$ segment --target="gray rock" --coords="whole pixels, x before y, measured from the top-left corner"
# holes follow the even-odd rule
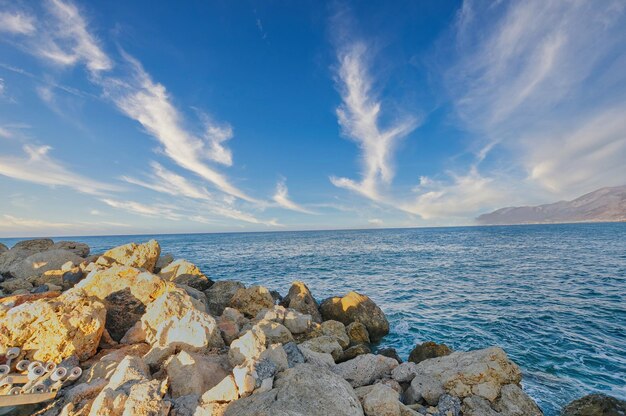
[[[194,416],[195,411],[198,406],[199,399],[198,395],[190,394],[191,395],[182,396],[177,398],[171,399],[172,406],[170,410],[169,416]]]
[[[90,248],[87,244],[78,242],[70,241],[59,241],[52,246],[52,249],[60,249],[70,251],[79,256],[84,258],[88,256],[90,252]]]
[[[287,355],[288,361],[288,365],[290,368],[296,366],[294,365],[300,364],[305,362],[305,358],[304,356],[298,347],[295,342],[290,342],[283,345],[283,349],[284,349]]]
[[[398,354],[395,348],[387,347],[389,348],[384,348],[378,349],[377,353],[384,356],[395,359],[398,363],[402,363],[403,362],[399,355]]]
[[[48,285],[44,285],[41,285],[31,290],[31,293],[44,293],[48,291],[49,291],[49,289]]]
[[[459,398],[445,394],[440,397],[437,407],[437,412],[432,416],[459,416],[461,411],[461,402]]]
[[[499,412],[502,416],[542,416],[543,414],[534,401],[516,384],[509,384],[502,387],[500,396],[494,403],[493,408]]]
[[[341,363],[352,359],[360,355],[372,353],[370,347],[364,344],[358,344],[350,347],[343,351],[339,357],[336,361],[337,363]]]
[[[12,265],[9,271],[10,275],[16,278],[22,279],[26,279],[32,276],[40,276],[45,272],[51,270],[58,270],[68,261],[74,264],[80,264],[84,259],[70,251],[59,249],[53,249],[30,255],[19,262]]]
[[[230,404],[223,415],[228,416],[274,416],[317,415],[350,416],[364,416],[361,405],[353,390],[348,383],[330,371],[325,369],[306,364],[301,364],[282,373],[277,377],[272,390],[240,399]]]
[[[621,416],[626,415],[626,401],[622,400],[603,394],[591,394],[573,401],[563,408],[561,415],[564,416]]]
[[[48,250],[52,248],[54,244],[53,240],[46,238],[44,239],[38,239],[24,240],[17,243],[11,248],[12,250],[17,249],[22,249],[29,250],[35,252],[39,252]]]
[[[72,287],[81,281],[84,277],[84,276],[83,272],[79,269],[77,270],[71,270],[64,273],[62,277],[63,283],[63,287],[66,288],[70,288]]]
[[[208,289],[204,293],[206,294],[208,302],[209,313],[215,316],[220,316],[223,312],[225,308],[229,305],[232,298],[238,289],[245,288],[243,284],[237,281],[230,281],[226,280],[224,281],[217,281]]]
[[[381,378],[391,376],[391,371],[399,365],[396,360],[383,356],[371,354],[365,354],[348,361],[338,364],[333,371],[346,380],[354,387],[358,387],[368,385]]]
[[[9,248],[5,245],[2,243],[0,243],[0,254],[1,254],[9,250]]]
[[[416,363],[416,364],[422,361],[427,359],[439,357],[448,355],[453,352],[449,347],[444,344],[438,344],[432,341],[428,341],[418,345],[416,345],[409,355],[408,361]]]
[[[401,383],[408,382],[412,381],[415,376],[418,372],[416,363],[411,362],[402,363],[392,371],[392,378],[397,381]]]

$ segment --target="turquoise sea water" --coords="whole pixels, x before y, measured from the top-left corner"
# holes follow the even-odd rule
[[[556,415],[564,403],[588,393],[601,391],[626,400],[626,224],[592,224],[342,231],[92,237],[72,238],[88,243],[94,253],[131,241],[158,239],[163,251],[194,262],[212,279],[236,279],[248,284],[261,284],[285,294],[293,280],[305,280],[318,300],[354,290],[367,294],[386,312],[391,324],[391,332],[380,345],[395,347],[405,359],[414,345],[429,340],[445,343],[456,350],[469,350],[499,344],[524,371],[524,388],[533,397],[548,416]],[[11,245],[16,240],[2,240]]]

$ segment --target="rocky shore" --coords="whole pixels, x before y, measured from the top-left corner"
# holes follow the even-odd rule
[[[357,416],[531,416],[543,414],[521,387],[522,375],[519,367],[499,347],[463,352],[430,342],[416,346],[404,363],[393,349],[376,350],[375,346],[390,330],[385,313],[366,295],[352,292],[317,302],[304,282],[294,282],[284,297],[259,285],[247,287],[239,281],[212,281],[190,262],[161,253],[160,245],[154,240],[141,244],[127,244],[93,256],[88,246],[81,243],[41,239],[20,242],[10,249],[0,243],[0,365],[6,361],[3,355],[11,347],[21,347],[23,359],[78,365],[84,370],[80,378],[59,391],[55,400],[39,405],[12,409],[10,414],[69,415],[274,416],[320,415]],[[562,412],[566,416],[626,415],[626,403],[606,396],[592,395],[569,404]]]

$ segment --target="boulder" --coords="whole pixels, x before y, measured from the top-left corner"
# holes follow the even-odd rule
[[[455,352],[446,356],[425,360],[416,365],[415,370],[416,374],[410,385],[410,395],[416,400],[423,398],[429,405],[436,405],[443,394],[448,394],[462,399],[474,395],[484,398],[492,402],[500,395],[501,386],[508,384],[518,384],[521,380],[521,372],[518,366],[508,359],[503,350],[497,347],[493,347],[485,349],[465,352]]]
[[[20,262],[27,257],[34,254],[44,251],[49,250],[54,244],[51,239],[38,239],[34,240],[26,240],[19,242],[13,246],[10,250],[0,253],[0,275],[5,275],[10,276],[10,270],[12,266]]]
[[[167,285],[161,278],[149,272],[143,271],[137,268],[123,265],[114,265],[109,268],[101,270],[96,269],[89,273],[87,277],[78,283],[75,287],[83,289],[89,294],[103,300],[113,293],[129,289],[132,296],[146,306],[166,291]]]
[[[302,343],[301,346],[312,351],[329,354],[336,360],[340,357],[343,351],[340,345],[333,337],[327,336],[322,336],[313,338]]]
[[[70,262],[77,264],[81,263],[83,259],[70,251],[59,249],[54,249],[33,254],[12,265],[9,270],[9,274],[15,278],[20,279],[26,279],[32,276],[40,276],[47,271],[60,269],[65,263]]]
[[[460,407],[464,416],[543,416],[543,414],[536,404],[528,395],[524,393],[520,387],[514,384],[510,384],[502,387],[500,396],[492,403],[488,400],[482,397],[475,395],[467,397],[463,400],[463,404]],[[594,414],[588,413],[581,413],[586,416],[591,416]],[[598,415],[610,414],[612,413],[598,413]],[[451,397],[445,395],[441,397]],[[441,403],[438,407],[442,407]]]
[[[349,338],[351,344],[369,344],[370,342],[369,334],[364,324],[358,321],[349,324],[346,328],[346,332]]]
[[[169,416],[202,416],[196,414],[199,402],[199,397],[196,395],[188,395],[170,399],[171,405]]]
[[[274,300],[268,289],[262,286],[252,286],[248,288],[241,288],[237,290],[230,301],[229,306],[238,310],[247,316],[254,317],[264,308],[271,309],[274,305]]]
[[[331,371],[306,364],[302,364],[287,370],[279,375],[274,384],[274,388],[264,393],[256,394],[243,398],[231,403],[227,408],[224,414],[226,416],[268,416],[307,415],[358,416],[363,416],[363,411],[358,399],[350,385]]]
[[[195,305],[191,297],[183,290],[179,288],[167,287],[165,292],[147,305],[145,313],[141,318],[142,327],[146,336],[146,340],[150,343],[154,343],[156,333],[158,328],[163,322],[172,318],[180,318],[186,314],[190,310],[196,309]]]
[[[561,415],[564,416],[619,416],[626,415],[626,401],[615,398],[604,394],[591,394],[573,401],[563,408]]]
[[[52,249],[57,249],[66,250],[72,252],[78,256],[84,258],[88,256],[90,252],[90,248],[87,244],[78,242],[70,241],[60,241],[52,245]]]
[[[219,356],[209,356],[201,354],[182,351],[176,355],[169,358],[164,366],[170,385],[171,397],[176,398],[187,395],[200,395],[218,385],[229,373],[224,369]]]
[[[82,361],[94,355],[105,327],[106,311],[104,306],[98,299],[89,296],[83,291],[71,290],[55,298],[42,299],[20,305],[6,311],[0,309],[0,350],[5,350],[10,347],[17,346],[27,351],[27,359],[59,362],[63,359],[75,355]]]
[[[200,291],[205,291],[214,283],[209,279],[193,264],[183,259],[181,259],[173,262],[160,270],[159,276],[168,281],[183,285],[189,286]]]
[[[444,344],[438,344],[431,341],[427,341],[414,347],[409,356],[408,361],[412,362],[416,364],[427,359],[445,356],[453,352],[449,347]]]
[[[348,347],[350,343],[350,340],[346,332],[346,328],[344,324],[338,321],[330,320],[321,323],[321,331],[323,335],[330,336],[334,338],[340,345],[344,349]]]
[[[47,238],[42,239],[38,239],[24,240],[17,243],[10,249],[15,250],[28,250],[34,252],[39,252],[48,250],[52,248],[54,244],[53,240]]]
[[[246,287],[242,283],[235,281],[217,281],[207,290],[205,292],[208,302],[209,313],[215,316],[221,315],[225,308],[229,306],[231,300],[237,291]]]
[[[118,342],[122,339],[129,329],[133,327],[141,318],[145,312],[145,305],[131,293],[131,289],[128,288],[111,293],[103,300],[107,311],[106,316],[106,329],[112,339]]]
[[[294,281],[292,284],[286,297],[282,300],[281,305],[311,316],[314,322],[322,323],[322,318],[318,308],[318,302],[315,300],[306,284],[300,281]]]
[[[160,246],[156,240],[151,240],[142,244],[131,243],[114,248],[107,251],[102,255],[105,259],[110,260],[122,265],[144,269],[150,272],[153,271],[160,254]]]
[[[364,412],[366,416],[401,416],[400,407],[399,394],[391,388],[381,383],[373,385],[368,393],[364,395],[362,402]]]
[[[355,292],[351,292],[343,297],[335,297],[327,299],[321,303],[320,308],[321,315],[324,320],[336,320],[348,325],[353,322],[360,322],[364,324],[369,334],[371,341],[376,342],[389,333],[389,324],[385,315],[379,307],[367,296]]]
[[[375,381],[391,375],[392,370],[396,368],[398,364],[396,360],[383,356],[371,354],[365,354],[348,361],[338,364],[333,371],[346,380],[354,387],[358,387],[371,384]]]

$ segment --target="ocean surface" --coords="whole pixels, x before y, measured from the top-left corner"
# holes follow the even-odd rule
[[[212,279],[237,279],[248,285],[261,284],[285,294],[293,280],[304,280],[318,300],[353,290],[367,294],[386,312],[391,324],[391,332],[379,346],[395,347],[404,360],[415,344],[430,340],[446,344],[456,350],[470,350],[495,345],[501,346],[524,372],[523,388],[536,400],[547,416],[557,415],[560,408],[571,400],[592,392],[602,392],[626,399],[626,223],[616,224],[584,224],[301,232],[91,237],[71,238],[90,244],[93,254],[127,242],[157,238],[163,251],[194,262]],[[8,245],[17,241],[4,239]]]

